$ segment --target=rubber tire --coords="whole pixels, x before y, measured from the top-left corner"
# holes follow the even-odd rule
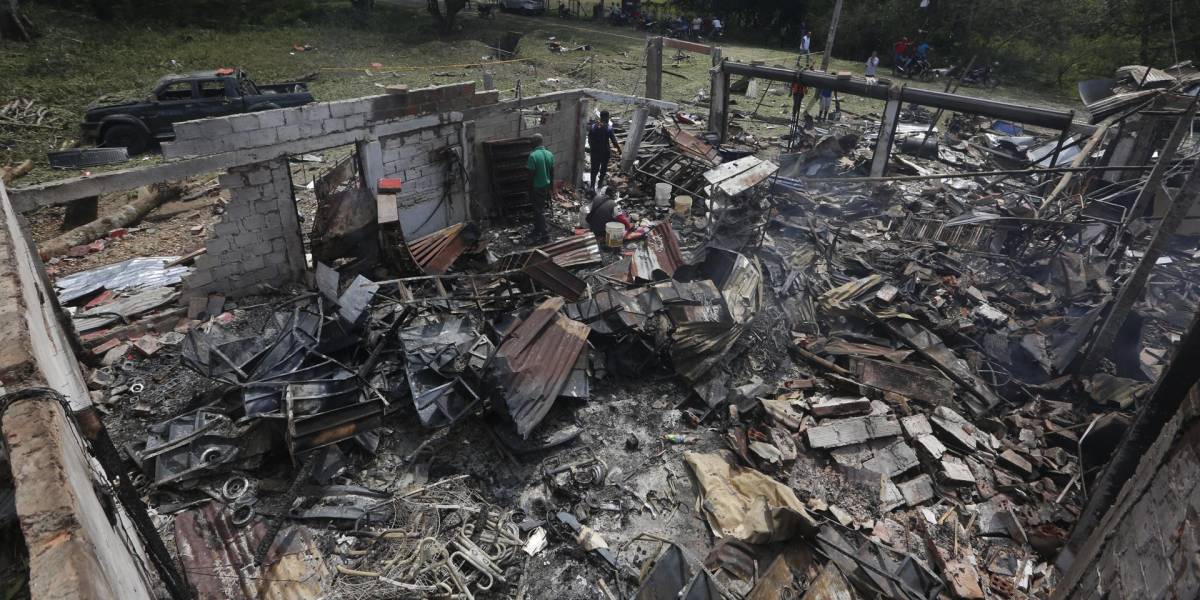
[[[933,73],[931,69],[923,70],[919,76],[919,79],[923,82],[928,82],[933,80]]]
[[[142,153],[148,148],[150,140],[148,134],[142,129],[134,125],[126,123],[118,123],[105,127],[102,136],[102,147],[125,147],[130,156]]]

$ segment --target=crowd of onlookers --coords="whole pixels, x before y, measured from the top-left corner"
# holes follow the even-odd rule
[[[694,40],[709,39],[707,40],[720,39],[724,32],[724,22],[717,16],[682,15],[661,17],[657,14],[645,12],[637,8],[627,9],[615,4],[606,17],[611,24],[619,26],[631,25],[638,29],[657,32],[680,39]]]

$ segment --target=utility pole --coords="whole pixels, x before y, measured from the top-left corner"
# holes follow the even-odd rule
[[[837,0],[835,5],[827,38],[824,53],[822,58],[821,71],[828,73],[828,68],[838,25],[843,4],[843,0]]]

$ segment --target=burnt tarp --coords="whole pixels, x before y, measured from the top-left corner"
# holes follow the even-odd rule
[[[423,319],[399,331],[399,338],[404,350],[406,372],[414,404],[422,424],[427,427],[439,427],[455,422],[478,404],[479,396],[475,389],[494,347],[490,340],[480,332],[477,325],[469,317],[449,316],[441,319],[431,318]]]
[[[516,424],[518,433],[525,438],[542,421],[567,383],[585,346],[589,330],[588,325],[573,320],[561,313],[565,303],[562,298],[552,298],[543,302],[508,333],[497,350],[488,375],[503,392],[497,396],[499,407],[509,415]]]
[[[329,569],[310,530],[302,526],[285,527],[275,538],[262,564],[255,559],[255,552],[269,531],[262,519],[253,518],[248,524],[235,525],[234,508],[214,501],[176,515],[174,522],[174,538],[178,557],[189,585],[199,600],[228,600],[270,598],[279,600],[294,599],[298,600],[320,597],[330,576]]]

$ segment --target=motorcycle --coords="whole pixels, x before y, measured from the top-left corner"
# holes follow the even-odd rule
[[[914,57],[902,64],[895,65],[893,69],[896,76],[902,76],[911,79],[916,78],[922,81],[928,81],[934,78],[935,72],[931,66],[927,59]]]
[[[962,83],[968,85],[973,85],[985,87],[990,89],[997,87],[1000,83],[998,79],[994,74],[993,67],[998,65],[998,63],[994,63],[987,65],[983,65],[970,69],[962,78]]]

